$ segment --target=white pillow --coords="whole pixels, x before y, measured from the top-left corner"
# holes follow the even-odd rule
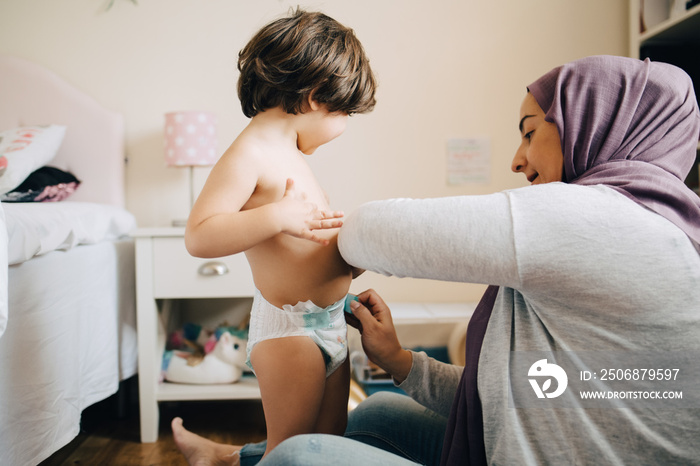
[[[65,136],[66,127],[58,125],[50,125],[46,126],[26,126],[0,132],[0,194],[4,194],[16,188],[34,171],[49,163],[55,156]]]

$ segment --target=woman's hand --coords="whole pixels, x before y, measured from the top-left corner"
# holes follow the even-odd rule
[[[281,225],[281,232],[295,237],[312,241],[325,245],[329,244],[330,241],[315,234],[315,230],[329,229],[341,227],[343,223],[341,219],[345,214],[341,211],[329,211],[319,210],[317,205],[306,201],[306,194],[295,191],[293,179],[287,179],[284,197],[277,203]]]
[[[363,349],[370,360],[391,375],[397,383],[403,382],[410,372],[412,365],[412,356],[410,352],[402,348],[397,337],[390,310],[383,300],[374,290],[370,289],[358,295],[359,302],[351,301],[351,308],[354,316],[346,316],[348,324],[360,330]]]

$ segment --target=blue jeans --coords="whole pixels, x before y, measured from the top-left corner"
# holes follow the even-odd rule
[[[286,440],[279,445],[260,463],[266,447],[265,442],[245,445],[240,452],[241,466],[256,465],[289,465],[318,466],[335,465],[392,466],[421,464],[428,465],[439,465],[447,419],[422,406],[407,396],[390,392],[379,392],[364,400],[349,416],[347,429],[344,437],[319,434],[300,435]]]

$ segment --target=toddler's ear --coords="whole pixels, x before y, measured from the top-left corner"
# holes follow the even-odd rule
[[[319,109],[320,105],[314,98],[315,91],[311,91],[309,94],[307,99],[308,107],[311,111],[315,111]]]

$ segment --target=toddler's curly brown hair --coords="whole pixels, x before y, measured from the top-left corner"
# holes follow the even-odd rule
[[[295,114],[304,112],[307,108],[309,97],[316,102],[325,106],[329,112],[342,112],[348,114],[371,112],[376,102],[375,97],[376,81],[363,48],[353,31],[321,12],[307,12],[298,8],[288,16],[274,21],[261,29],[239,53],[238,66],[240,73],[238,84],[238,94],[244,114],[249,118],[270,108],[281,107],[288,113]]]

